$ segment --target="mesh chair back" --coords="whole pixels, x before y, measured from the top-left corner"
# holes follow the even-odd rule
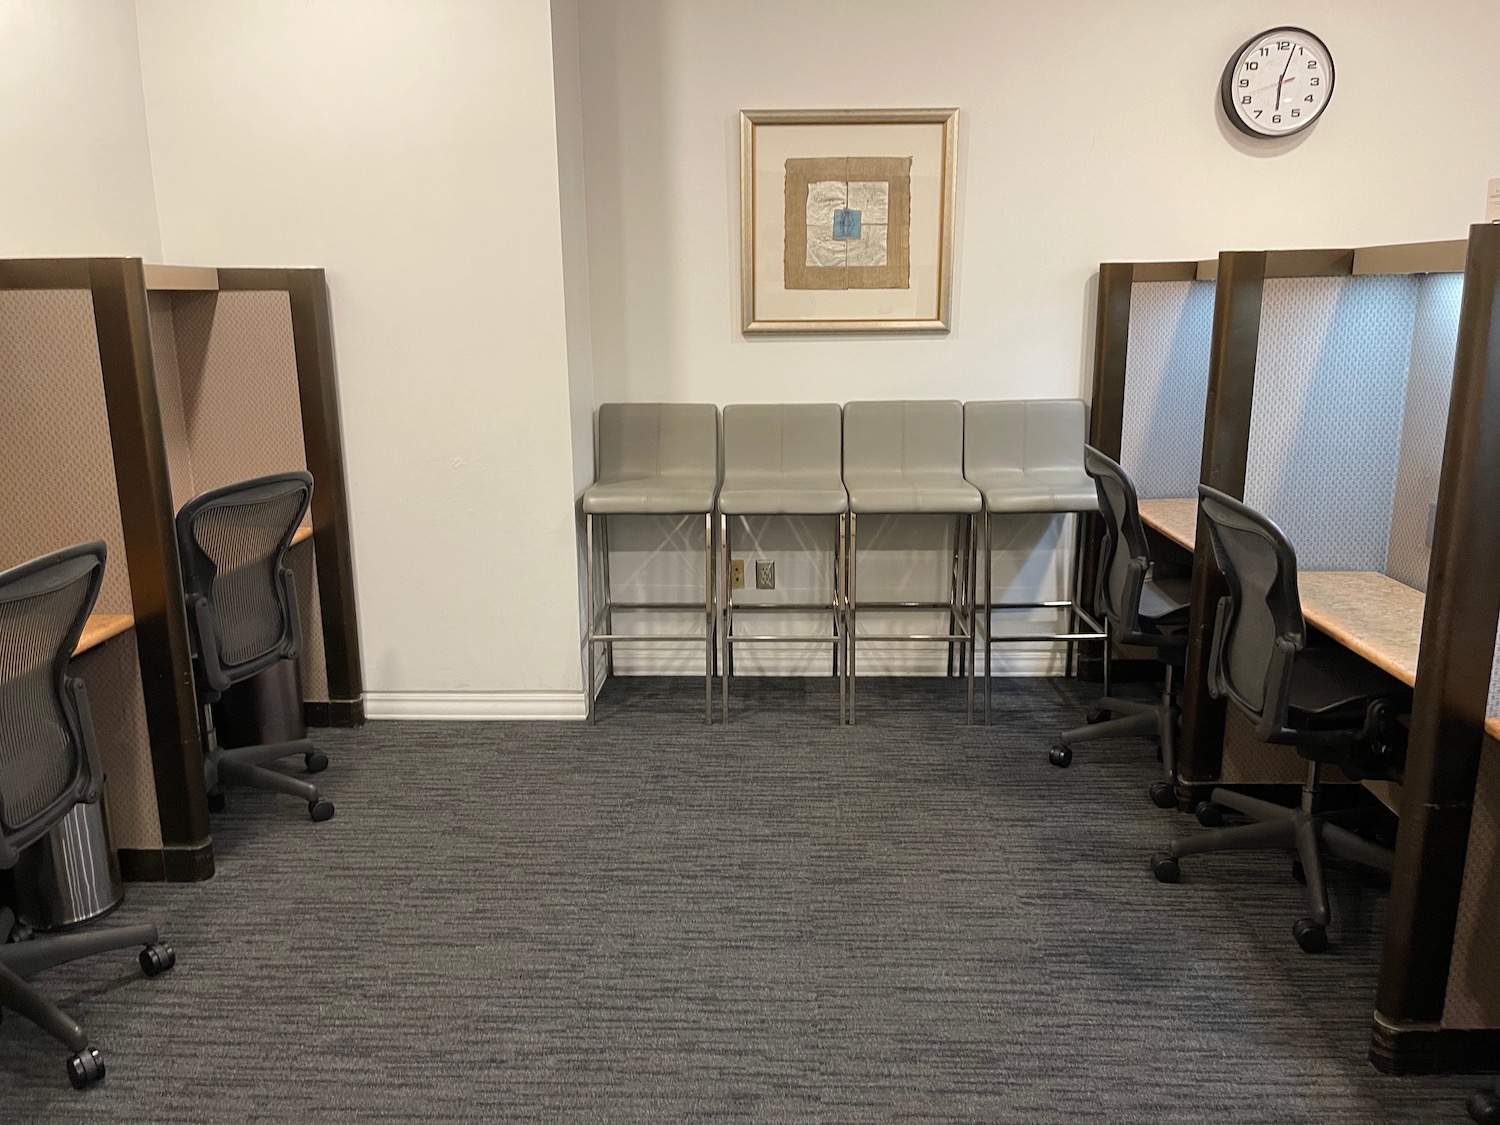
[[[0,845],[0,867],[13,866],[14,854],[45,833],[63,815],[95,788],[97,769],[91,759],[92,731],[85,731],[86,711],[81,712],[75,682],[67,677],[68,664],[96,600],[102,580],[106,549],[103,542],[92,542],[56,552],[0,574]]]
[[[1200,485],[1200,506],[1207,523],[1215,558],[1229,591],[1219,609],[1211,651],[1210,684],[1216,695],[1228,695],[1259,727],[1264,722],[1279,728],[1285,721],[1290,689],[1291,657],[1306,645],[1306,630],[1300,606],[1295,551],[1282,533],[1269,519],[1228,495]]]
[[[309,473],[299,471],[270,475],[216,489],[190,500],[177,515],[176,526],[186,596],[198,608],[191,614],[197,624],[201,663],[212,687],[219,690],[295,653],[299,633],[294,589],[284,556],[308,510],[313,482]]]
[[[1099,580],[1098,607],[1109,619],[1120,639],[1138,633],[1141,589],[1150,567],[1149,550],[1134,485],[1120,465],[1091,446],[1084,445],[1085,469],[1095,481],[1104,522],[1104,537]]]

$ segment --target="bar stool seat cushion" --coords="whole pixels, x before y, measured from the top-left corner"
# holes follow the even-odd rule
[[[966,514],[980,511],[982,503],[980,492],[958,472],[940,471],[861,470],[856,473],[846,470],[844,483],[848,493],[850,510],[857,514],[872,513],[919,513]]]
[[[1032,513],[1095,512],[1099,510],[1097,488],[1094,482],[1080,466],[1076,471],[1072,468],[1040,468],[1025,470],[993,468],[981,471],[969,470],[968,480],[983,493],[986,509],[996,513]]]
[[[713,511],[717,482],[713,474],[673,473],[628,480],[615,480],[593,484],[584,492],[583,507],[586,513],[601,515],[620,514],[693,514],[708,513]]]
[[[848,511],[848,498],[841,476],[835,472],[811,472],[727,471],[717,499],[719,511],[727,515],[836,515]]]

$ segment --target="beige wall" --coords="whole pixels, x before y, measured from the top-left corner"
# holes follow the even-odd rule
[[[140,1],[140,40],[165,258],[186,264],[321,265],[328,269],[339,372],[370,713],[581,713],[574,523],[574,477],[550,10],[546,0],[318,0]]]
[[[1483,216],[1486,181],[1500,174],[1500,107],[1492,76],[1500,29],[1500,6],[1486,0],[1370,4],[1367,0],[1294,0],[1229,4],[1184,0],[953,0],[806,4],[803,0],[580,0],[597,396],[600,400],[819,401],[903,397],[1001,398],[1076,394],[1084,388],[1092,326],[1091,279],[1100,261],[1205,257],[1222,249],[1361,244],[1458,237]],[[745,108],[883,106],[961,107],[954,330],[944,339],[746,339],[738,331],[738,111]],[[1299,139],[1254,143],[1221,121],[1218,81],[1227,58],[1253,33],[1285,23],[1304,25],[1326,39],[1338,65],[1336,94],[1323,119]]]
[[[136,39],[135,7],[131,0],[0,0],[0,258],[88,255],[138,255],[156,258],[160,251]]]

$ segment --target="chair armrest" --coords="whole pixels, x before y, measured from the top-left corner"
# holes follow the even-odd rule
[[[76,677],[67,677],[64,686],[73,711],[73,718],[88,772],[88,784],[81,794],[83,803],[95,803],[103,793],[105,778],[98,752],[86,686],[82,680]]]
[[[1223,698],[1225,694],[1222,675],[1222,658],[1221,653],[1225,638],[1226,621],[1233,600],[1228,596],[1223,596],[1217,604],[1209,652],[1208,685],[1211,697],[1215,699]]]
[[[197,633],[199,663],[208,686],[214,692],[222,693],[230,687],[231,683],[224,671],[219,659],[219,647],[212,607],[207,599],[200,594],[191,594],[188,598],[188,608]]]
[[[286,658],[291,658],[297,655],[301,647],[300,617],[297,602],[294,576],[290,569],[283,567],[279,575],[288,615],[288,641],[282,652]]]
[[[1280,635],[1275,638],[1265,683],[1265,691],[1260,718],[1256,727],[1257,737],[1266,742],[1278,742],[1286,731],[1286,720],[1289,708],[1293,671],[1296,655],[1302,647],[1294,637]]]

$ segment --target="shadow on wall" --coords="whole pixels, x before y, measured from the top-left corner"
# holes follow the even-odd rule
[[[591,313],[596,401],[633,401],[641,398],[631,366],[656,373],[678,371],[671,344],[680,334],[671,298],[673,263],[686,248],[678,246],[674,179],[661,173],[670,165],[668,137],[673,118],[667,94],[667,44],[671,37],[662,4],[628,5],[598,0],[580,0],[580,65],[591,80],[583,84],[584,118],[588,128],[587,147],[600,155],[588,163],[588,231]],[[650,324],[653,330],[632,338],[630,324]]]

